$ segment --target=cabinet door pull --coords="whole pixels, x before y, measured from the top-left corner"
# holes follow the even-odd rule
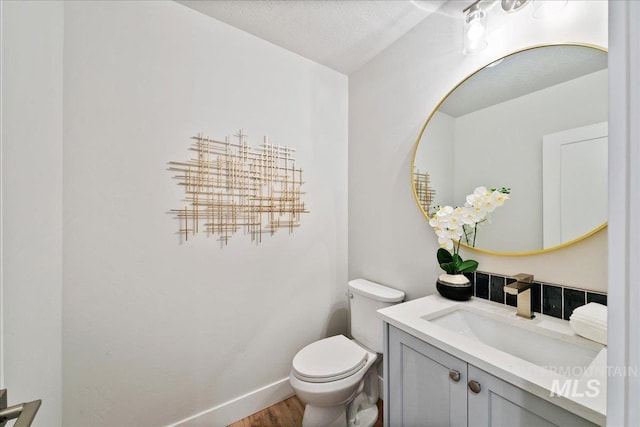
[[[476,394],[477,394],[481,391],[481,387],[480,383],[474,380],[472,380],[468,382],[468,386],[471,391]]]
[[[460,372],[456,370],[452,369],[450,369],[449,372],[449,376],[451,380],[455,382],[459,382],[461,378]]]

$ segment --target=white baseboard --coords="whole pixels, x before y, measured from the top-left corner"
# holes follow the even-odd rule
[[[288,377],[209,409],[184,419],[176,423],[172,424],[167,427],[196,427],[205,426],[209,427],[226,426],[243,418],[284,400],[294,395],[294,393]]]

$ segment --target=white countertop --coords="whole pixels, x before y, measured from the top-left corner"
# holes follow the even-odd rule
[[[436,294],[418,299],[388,307],[378,311],[378,316],[391,325],[526,391],[599,425],[606,425],[606,347],[576,335],[567,321],[536,313],[535,319],[526,319],[515,316],[516,308],[476,298],[463,302],[448,300]],[[593,370],[577,369],[579,374],[584,371],[583,375],[570,379],[578,382],[579,390],[584,390],[588,381],[596,379],[598,393],[569,393],[565,396],[558,396],[558,384],[564,384],[570,377],[562,376],[563,372],[550,370],[494,348],[477,340],[460,334],[426,320],[456,309],[460,304],[466,309],[486,313],[496,319],[503,319],[509,324],[593,349],[598,353],[590,366]]]

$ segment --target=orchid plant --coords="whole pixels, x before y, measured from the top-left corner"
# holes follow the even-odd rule
[[[464,206],[454,208],[450,206],[436,207],[434,212],[429,221],[429,225],[435,230],[440,247],[437,252],[437,258],[440,266],[447,274],[457,274],[473,272],[478,268],[478,262],[473,260],[462,260],[459,254],[461,240],[470,246],[474,247],[476,241],[478,224],[488,221],[490,213],[509,199],[510,189],[503,187],[488,190],[484,187],[477,187],[472,194],[468,195]]]

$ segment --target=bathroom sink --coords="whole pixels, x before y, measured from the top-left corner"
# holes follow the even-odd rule
[[[566,377],[579,377],[595,358],[603,346],[577,337],[559,333],[544,327],[544,320],[536,319],[532,320],[522,319],[513,315],[507,316],[479,310],[474,307],[461,305],[422,317],[425,320],[455,333],[532,363],[538,366],[556,371],[561,370]]]
[[[475,298],[462,302],[450,300],[437,295],[431,295],[383,309],[377,312],[388,326],[387,333],[395,329],[411,336],[471,366],[601,426],[606,424],[607,380],[607,347],[579,336],[573,330],[568,321],[537,313],[533,319],[526,319],[516,315],[516,307]]]

